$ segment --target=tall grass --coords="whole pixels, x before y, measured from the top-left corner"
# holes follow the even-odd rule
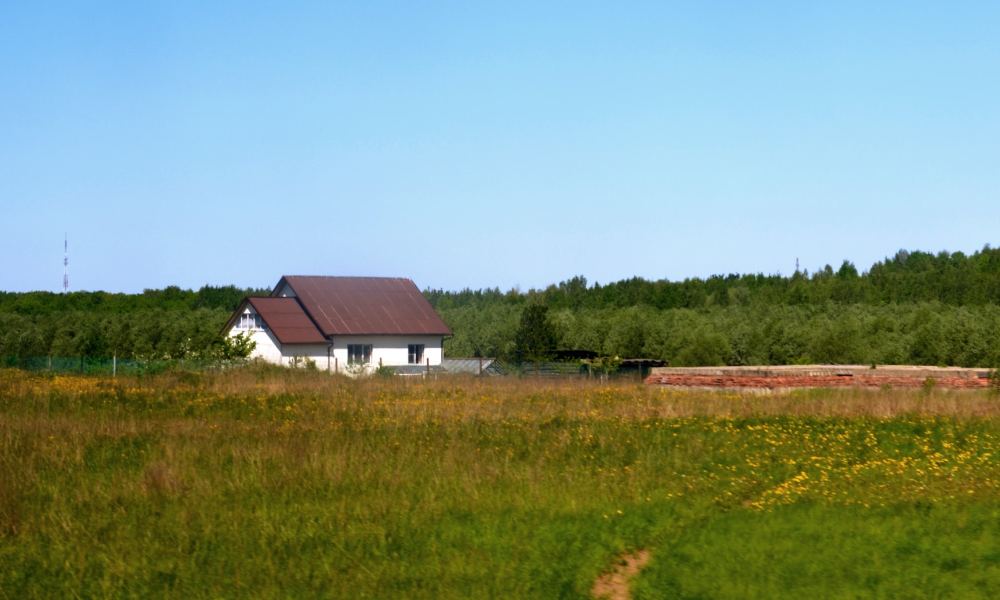
[[[987,555],[1000,479],[1000,403],[987,393],[828,391],[761,397],[673,392],[636,385],[606,386],[587,380],[444,379],[432,382],[360,380],[278,368],[257,368],[210,374],[166,373],[154,377],[107,379],[0,372],[0,598],[87,597],[584,598],[617,553],[636,548],[653,548],[653,562],[636,589],[644,597],[751,597],[790,587],[761,573],[726,587],[734,564],[756,565],[762,551],[782,573],[781,561],[815,567],[807,549],[838,547],[817,532],[846,518],[878,529],[903,514],[911,529],[881,549],[877,535],[838,534],[846,546],[838,572],[815,575],[830,588],[838,573],[864,573],[874,554],[893,564],[897,542],[920,534],[947,536],[956,552],[940,552],[957,581],[993,581]],[[888,570],[883,587],[862,588],[886,595],[913,574],[909,569]],[[972,516],[975,528],[940,525]],[[937,592],[966,590],[942,583]]]

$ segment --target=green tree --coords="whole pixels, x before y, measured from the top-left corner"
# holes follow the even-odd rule
[[[671,362],[672,366],[690,367],[699,366],[720,366],[726,364],[726,358],[731,354],[731,350],[724,337],[717,333],[702,329],[693,333],[690,340],[681,350]]]
[[[910,350],[910,360],[913,364],[934,365],[944,364],[946,340],[941,316],[934,311],[931,306],[922,306],[913,319],[914,334]]]
[[[548,306],[537,303],[527,304],[521,314],[519,325],[515,338],[516,357],[518,361],[542,362],[551,359],[557,344],[557,337],[554,328],[547,318]]]
[[[650,315],[646,314],[637,307],[632,307],[625,309],[619,310],[611,322],[606,341],[606,346],[609,354],[619,356],[623,358],[643,358],[645,354],[646,334],[646,324],[649,319]]]
[[[821,333],[813,349],[812,356],[822,363],[851,364],[867,364],[861,325],[857,318],[849,314],[844,314],[828,325]]]
[[[234,336],[227,336],[223,338],[222,353],[223,358],[228,359],[235,359],[248,358],[256,347],[256,341],[251,339],[253,332],[242,332]]]

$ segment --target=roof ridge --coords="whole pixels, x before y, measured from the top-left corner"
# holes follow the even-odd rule
[[[283,275],[284,278],[293,277],[314,278],[337,279],[394,279],[412,281],[412,279],[407,277],[383,276],[352,276],[330,275]]]

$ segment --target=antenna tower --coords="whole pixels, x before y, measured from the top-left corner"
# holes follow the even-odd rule
[[[64,263],[63,286],[63,292],[64,294],[68,293],[68,233],[64,239]]]
[[[796,258],[796,264],[795,271],[798,272],[799,272],[799,266],[800,268],[799,262],[799,258]]]

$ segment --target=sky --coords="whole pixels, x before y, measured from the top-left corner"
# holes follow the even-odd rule
[[[7,2],[0,4],[0,291],[61,290],[64,233],[69,235],[69,289],[132,292],[172,285],[196,289],[204,284],[270,288],[282,275],[408,276],[422,288],[543,287],[578,275],[602,284],[635,276],[674,280],[728,273],[793,273],[796,259],[809,271],[849,259],[863,269],[900,249],[971,252],[1000,242],[1000,2],[504,2]]]

